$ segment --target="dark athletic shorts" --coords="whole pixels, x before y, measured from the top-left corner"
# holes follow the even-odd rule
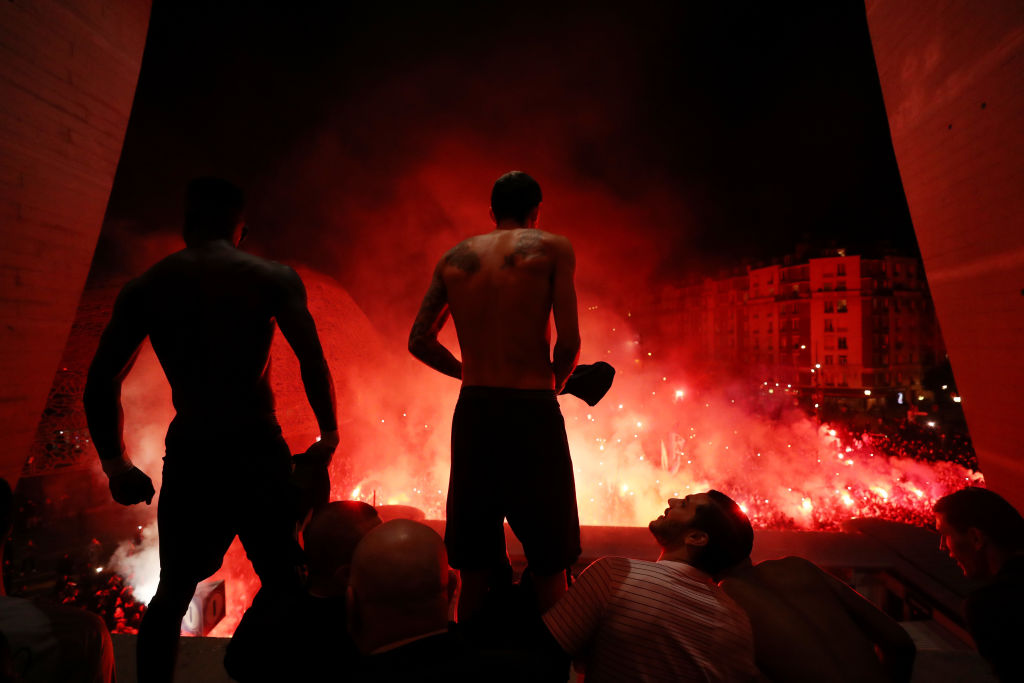
[[[522,545],[531,570],[539,576],[552,575],[571,566],[581,553],[573,470],[561,411],[553,391],[470,386],[463,387],[453,416],[451,473],[448,494],[445,540],[452,568],[488,571],[508,566],[503,524],[505,518]]]
[[[263,586],[274,585],[291,590],[298,582],[297,566],[301,563],[301,550],[296,540],[293,514],[294,494],[290,483],[291,453],[275,423],[242,430],[240,435],[212,434],[208,430],[179,428],[175,423],[168,432],[158,513],[159,545],[161,579],[178,583],[201,581],[217,571],[229,546],[237,534]]]

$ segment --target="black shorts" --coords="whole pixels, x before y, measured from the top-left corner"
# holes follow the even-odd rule
[[[451,473],[448,494],[445,540],[451,566],[461,569],[489,570],[504,567],[508,562],[503,525],[505,518],[522,545],[531,570],[539,576],[551,575],[572,566],[581,553],[573,470],[561,411],[553,391],[463,386],[453,417]]]
[[[240,538],[247,555],[264,586],[273,585],[291,589],[298,583],[301,550],[296,539],[293,513],[294,495],[290,481],[291,453],[281,434],[280,427],[275,424],[231,436],[173,427],[168,432],[158,513],[159,547],[161,579],[177,583],[201,581],[219,570],[225,553],[236,535]]]

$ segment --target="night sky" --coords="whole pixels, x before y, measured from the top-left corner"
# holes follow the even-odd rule
[[[199,3],[155,1],[136,98],[97,256],[96,271],[140,271],[177,244],[184,185],[192,175],[221,174],[247,189],[252,237],[246,247],[280,261],[312,266],[339,279],[365,309],[396,308],[400,319],[414,312],[433,265],[446,248],[466,236],[488,230],[487,199],[494,178],[513,167],[532,173],[546,191],[540,227],[571,236],[579,255],[580,286],[600,297],[789,253],[801,242],[865,250],[883,242],[916,254],[916,245],[892,150],[862,2],[794,3],[617,3],[613,6],[431,2],[400,10],[394,3],[337,4],[326,10],[236,2]]]

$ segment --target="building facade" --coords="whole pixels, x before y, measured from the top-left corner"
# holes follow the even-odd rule
[[[754,380],[820,399],[868,397],[873,401],[916,402],[924,392],[922,382],[927,371],[944,361],[945,349],[919,259],[903,256],[863,257],[836,250],[819,257],[760,267],[662,291],[652,312],[663,318],[660,328],[690,350],[691,357],[724,373],[745,375]]]

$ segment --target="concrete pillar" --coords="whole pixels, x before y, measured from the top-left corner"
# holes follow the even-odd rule
[[[15,485],[24,462],[59,361],[87,275],[119,159],[140,68],[150,11],[150,0],[10,0],[0,3],[0,379],[0,436],[0,475]]]
[[[988,485],[1024,511],[1024,445],[1021,392],[1024,387],[1024,25],[1024,4],[1018,0],[907,2],[899,0],[867,0],[867,17],[897,160],[943,334],[973,440]]]

